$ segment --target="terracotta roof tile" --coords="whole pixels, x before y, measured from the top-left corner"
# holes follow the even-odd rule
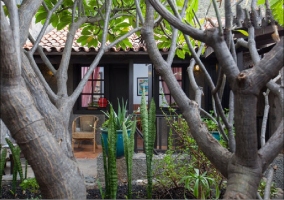
[[[68,30],[66,26],[65,28],[61,30],[57,30],[55,29],[44,35],[39,45],[42,46],[44,51],[49,52],[63,52],[65,46]],[[122,51],[126,51],[124,52],[132,51],[136,52],[141,51],[146,51],[146,48],[144,44],[142,44],[137,36],[131,36],[129,38],[132,43],[133,47],[129,48],[123,49],[119,47],[113,47],[109,50],[115,52]],[[83,46],[75,41],[81,36],[81,33],[82,29],[78,29],[76,33],[75,32],[74,40],[72,46],[72,51],[75,52],[95,52],[99,51],[100,44],[96,47],[91,47]],[[24,46],[25,50],[29,50],[32,48],[33,44],[29,41],[28,40]]]

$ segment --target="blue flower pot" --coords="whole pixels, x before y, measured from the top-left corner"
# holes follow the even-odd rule
[[[217,140],[220,141],[221,137],[220,139],[220,133],[217,131],[211,131],[212,136]]]
[[[120,158],[124,157],[124,152],[123,135],[123,131],[121,130],[116,130],[117,137],[116,146],[116,158]],[[101,130],[102,135],[103,139],[106,149],[106,153],[108,154],[107,149],[108,151],[108,131],[106,130]],[[128,136],[129,138],[131,131],[131,130],[127,130]]]

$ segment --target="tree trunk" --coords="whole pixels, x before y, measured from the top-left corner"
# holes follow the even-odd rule
[[[20,48],[15,45],[8,23],[3,19],[1,22],[1,29],[0,40],[1,44],[0,53],[0,69],[1,80],[0,84],[1,98],[0,102],[1,108],[1,118],[8,128],[11,134],[21,149],[32,168],[34,172],[44,198],[69,199],[86,199],[86,191],[84,182],[84,178],[75,161],[68,157],[58,144],[47,127],[45,121],[48,112],[51,112],[48,99],[43,100],[44,91],[36,81],[34,74],[27,70],[27,77],[31,77],[29,83],[32,89],[29,91],[25,82],[22,76],[22,70],[18,67],[20,61],[15,58],[15,48]],[[46,116],[43,116],[38,110],[36,104],[41,106],[42,111]],[[30,91],[34,93],[39,92],[34,97],[36,101],[33,100]],[[29,66],[26,61],[21,64]],[[3,13],[3,9],[0,16],[4,18]],[[52,128],[53,121],[49,124]]]
[[[39,111],[44,118],[45,124],[47,127],[48,131],[52,133],[55,138],[57,142],[63,150],[64,153],[70,158],[75,159],[71,146],[71,135],[68,130],[68,124],[64,123],[65,121],[69,122],[69,118],[70,114],[67,115],[67,110],[60,112],[50,100],[41,82],[35,73],[30,64],[28,59],[25,54],[22,54],[22,75],[34,101],[38,111]]]
[[[261,162],[257,162],[260,164],[255,167],[256,168],[248,167],[247,167],[242,164],[240,164],[240,159],[235,156],[231,159],[231,160],[228,166],[228,181],[225,196],[224,194],[224,199],[256,199],[256,197],[258,186],[262,177]]]
[[[24,86],[25,85],[23,80],[20,76],[19,79],[20,84],[15,83],[15,87],[7,86],[2,85],[1,90],[2,95],[1,108],[3,120],[11,132],[12,136],[20,147],[33,170],[42,192],[43,198],[75,198],[77,199],[86,198],[85,190],[84,179],[76,163],[65,155],[63,151],[59,146],[52,135],[47,129],[44,122],[44,119],[37,110],[29,93]],[[9,82],[11,86],[13,83]]]

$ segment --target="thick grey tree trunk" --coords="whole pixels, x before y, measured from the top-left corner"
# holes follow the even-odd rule
[[[283,147],[283,125],[280,124],[275,132],[264,147],[258,150],[256,124],[257,100],[261,90],[269,80],[275,77],[283,66],[283,37],[280,42],[276,43],[275,47],[260,60],[255,46],[254,35],[254,30],[250,25],[249,30],[249,39],[247,44],[255,62],[255,66],[251,69],[245,70],[240,72],[237,66],[234,54],[230,52],[231,48],[230,42],[230,38],[225,38],[222,28],[218,27],[210,29],[204,31],[196,29],[183,22],[178,18],[176,12],[173,16],[159,1],[151,0],[147,0],[147,12],[144,26],[141,32],[144,40],[146,41],[147,49],[155,68],[167,84],[170,91],[190,128],[192,135],[203,152],[208,158],[223,175],[228,178],[228,183],[224,199],[255,199],[262,174],[277,155]],[[213,48],[220,67],[226,76],[234,95],[234,114],[236,147],[236,151],[230,152],[221,146],[209,133],[201,119],[198,106],[195,102],[188,99],[169,70],[171,67],[171,63],[167,63],[162,57],[157,47],[153,32],[154,22],[154,14],[152,6],[164,18],[173,26],[195,39],[200,41]],[[218,97],[214,97],[218,109]],[[227,22],[230,22],[229,17],[230,13],[228,11]],[[230,1],[226,0],[226,4],[230,6]],[[211,90],[215,90],[214,84]]]
[[[1,52],[0,51],[1,63],[0,67],[1,83],[0,87],[1,95],[1,118],[8,128],[11,134],[21,149],[25,157],[31,166],[35,174],[37,181],[40,186],[43,197],[48,198],[61,199],[65,198],[72,199],[86,199],[86,191],[84,182],[84,178],[72,156],[71,148],[68,149],[68,143],[62,140],[66,140],[63,135],[67,133],[66,119],[64,120],[59,112],[55,110],[53,105],[48,99],[43,89],[30,69],[30,66],[23,54],[21,63],[15,56],[16,48],[23,49],[16,45],[11,29],[6,20],[1,5],[1,30],[0,34]],[[60,143],[65,143],[64,148],[60,148]],[[54,134],[58,134],[57,139],[52,135],[51,130]],[[25,82],[22,76],[26,78]]]

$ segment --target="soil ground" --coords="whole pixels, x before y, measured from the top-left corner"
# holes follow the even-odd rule
[[[188,199],[193,199],[194,197],[188,192],[184,193],[184,188],[177,188],[166,191],[160,189],[158,190],[154,190],[153,193],[152,199],[185,199],[185,197]],[[36,194],[32,193],[29,191],[22,191],[19,187],[16,189],[16,193],[14,196],[11,191],[12,189],[11,185],[7,185],[2,187],[2,199],[29,199],[42,198],[40,194],[40,192]],[[132,187],[132,198],[130,199],[146,199],[147,197],[146,187],[142,185],[136,185]],[[89,189],[91,190],[87,190],[87,193],[86,198],[89,199],[102,199],[99,189]],[[118,187],[117,195],[117,199],[127,199],[127,185],[123,185]]]

